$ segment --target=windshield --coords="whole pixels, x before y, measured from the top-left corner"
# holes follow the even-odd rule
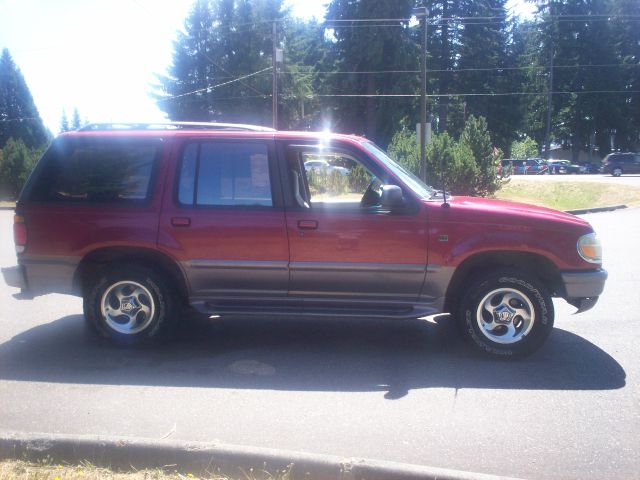
[[[379,147],[372,142],[363,142],[362,144],[368,152],[369,152],[382,162],[397,176],[415,193],[422,198],[432,198],[436,192],[434,188],[426,184],[414,174],[401,165],[396,162],[392,159]]]

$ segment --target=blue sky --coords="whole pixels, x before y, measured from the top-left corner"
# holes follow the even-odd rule
[[[194,0],[0,0],[0,49],[8,48],[25,77],[43,119],[52,132],[57,133],[62,110],[66,109],[69,118],[74,107],[78,108],[82,116],[96,122],[121,121],[162,121],[165,117],[149,96],[156,73],[163,73],[171,61],[172,43]],[[289,0],[294,15],[302,17],[322,17],[326,0]],[[510,0],[514,14],[529,15],[533,7],[522,0]]]

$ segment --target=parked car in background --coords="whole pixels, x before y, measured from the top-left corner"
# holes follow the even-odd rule
[[[312,160],[309,160],[304,163],[304,167],[307,172],[312,171],[323,174],[330,174],[335,171],[345,176],[349,174],[350,170],[344,167],[330,164],[327,160],[321,159],[316,159]]]
[[[547,164],[550,174],[568,174],[567,167],[570,162],[563,160],[548,160]]]
[[[572,163],[568,160],[549,160],[547,163],[549,169],[549,173],[554,174],[582,174],[587,173],[587,168],[585,165],[575,164]]]
[[[502,160],[501,165],[503,170],[510,170],[512,175],[532,175],[545,174],[549,172],[549,169],[542,159],[537,159],[506,159]]]
[[[599,172],[599,167],[598,165],[593,163],[585,162],[586,163],[581,163],[579,164],[582,168],[580,173],[589,174],[594,174]]]
[[[612,153],[606,156],[603,160],[601,169],[602,173],[608,173],[616,177],[625,174],[635,174],[640,173],[640,154],[628,152],[626,153]]]
[[[602,268],[601,244],[590,224],[582,218],[546,208],[483,198],[447,195],[428,186],[367,139],[350,135],[279,131],[248,125],[183,123],[162,125],[136,124],[127,129],[95,124],[58,136],[40,159],[17,201],[14,220],[14,239],[19,265],[1,270],[8,285],[22,289],[22,299],[49,293],[68,293],[83,296],[85,320],[97,333],[119,344],[137,344],[168,337],[182,319],[180,307],[190,306],[205,315],[330,316],[405,319],[450,312],[462,335],[480,352],[502,359],[523,356],[538,350],[552,330],[554,319],[553,297],[561,297],[582,312],[594,306],[608,276]],[[343,190],[318,192],[309,187],[308,161],[322,155],[348,162],[361,173],[362,182],[345,182]]]

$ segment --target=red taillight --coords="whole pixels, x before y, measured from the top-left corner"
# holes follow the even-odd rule
[[[17,253],[23,252],[27,243],[27,230],[26,225],[24,219],[21,215],[14,215],[14,241]]]

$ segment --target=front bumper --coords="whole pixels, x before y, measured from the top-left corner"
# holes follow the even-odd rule
[[[578,308],[578,313],[588,310],[594,306],[604,289],[604,285],[608,276],[606,270],[602,269],[579,272],[565,272],[561,273],[562,280],[564,285],[565,295],[565,299],[571,304]]]

